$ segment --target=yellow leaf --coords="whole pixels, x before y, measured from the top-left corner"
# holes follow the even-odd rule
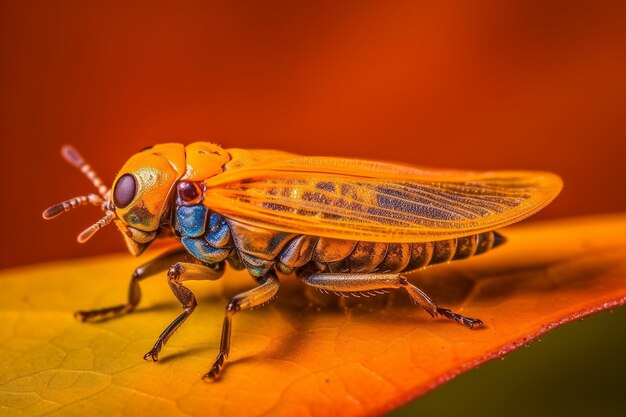
[[[199,307],[166,345],[157,364],[141,359],[167,324],[181,311],[162,276],[142,282],[143,298],[140,310],[130,315],[101,323],[85,324],[73,320],[72,311],[118,304],[125,300],[129,276],[138,260],[120,255],[3,271],[0,298],[0,414],[15,416],[60,415],[187,415],[191,416],[268,415],[377,415],[399,406],[480,363],[500,356],[564,323],[626,302],[626,214],[538,223],[505,230],[509,243],[486,255],[420,271],[411,278],[442,305],[484,320],[486,328],[474,332],[443,319],[431,319],[401,292],[375,298],[349,300],[345,308],[334,298],[304,291],[302,285],[286,277],[272,306],[234,316],[231,358],[219,383],[207,384],[200,380],[217,353],[226,298],[255,285],[245,273],[229,272],[218,282],[189,282],[189,287],[198,295]]]

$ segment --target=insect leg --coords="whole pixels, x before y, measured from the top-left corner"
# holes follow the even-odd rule
[[[404,289],[414,301],[433,317],[440,315],[452,320],[469,328],[474,329],[483,326],[483,322],[479,319],[469,318],[440,307],[422,290],[412,284],[401,274],[392,273],[382,274],[361,274],[339,273],[310,273],[306,274],[298,274],[298,278],[308,285],[327,291],[342,293],[365,293],[379,290],[390,289]]]
[[[184,259],[188,253],[184,248],[177,248],[166,252],[136,268],[132,275],[129,287],[128,300],[125,304],[106,308],[86,311],[78,311],[73,315],[81,321],[96,321],[113,318],[133,311],[139,303],[141,296],[139,281],[156,274],[165,270],[176,261]]]
[[[150,351],[143,356],[145,360],[151,359],[155,362],[158,361],[158,357],[161,350],[173,334],[183,323],[193,311],[197,305],[196,299],[193,293],[181,283],[190,280],[217,280],[224,274],[224,263],[222,262],[209,266],[185,262],[178,262],[170,267],[168,271],[168,283],[172,291],[183,307],[183,312],[171,322],[161,334]]]
[[[228,357],[230,349],[230,345],[232,321],[232,316],[236,313],[243,310],[247,310],[265,303],[272,299],[276,293],[279,287],[279,281],[274,271],[270,271],[267,275],[262,278],[258,287],[239,294],[230,299],[225,310],[225,314],[220,344],[220,350],[210,371],[203,376],[203,380],[211,382],[216,380],[219,376],[225,361]]]

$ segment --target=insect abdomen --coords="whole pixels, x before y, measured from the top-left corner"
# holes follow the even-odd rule
[[[503,242],[504,238],[496,232],[490,232],[453,239],[433,242],[411,243],[398,243],[368,242],[336,239],[306,235],[291,235],[248,226],[225,218],[215,213],[210,213],[202,204],[178,208],[176,228],[181,234],[181,242],[195,256],[205,263],[216,263],[236,255],[254,276],[261,276],[275,265],[283,272],[290,273],[297,269],[304,268],[322,272],[343,273],[384,273],[412,271],[429,265],[467,258],[487,251]]]
[[[430,265],[466,258],[483,253],[504,242],[504,238],[499,233],[492,231],[460,238],[434,242],[412,243],[387,243],[350,241],[301,235],[291,240],[281,251],[276,260],[280,269],[286,272],[302,267],[328,272],[375,273],[403,272],[410,271]]]

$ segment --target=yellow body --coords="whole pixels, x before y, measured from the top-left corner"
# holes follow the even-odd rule
[[[121,169],[112,189],[122,174],[130,173],[137,179],[137,191],[134,201],[125,208],[115,208],[117,216],[116,223],[125,236],[132,253],[141,253],[132,243],[143,245],[153,240],[170,208],[176,183],[181,180],[201,182],[204,188],[203,202],[210,210],[243,223],[275,231],[372,242],[422,242],[455,238],[500,228],[529,216],[549,203],[559,192],[562,186],[560,178],[552,173],[525,171],[476,172],[422,168],[379,162],[330,157],[305,157],[273,150],[224,149],[208,142],[196,142],[185,147],[179,144],[161,144],[133,155]]]
[[[544,207],[561,191],[562,183],[558,176],[544,172],[518,171],[476,172],[420,168],[389,163],[330,157],[305,157],[273,150],[224,149],[207,141],[188,145],[174,144],[155,145],[132,156],[122,168],[110,191],[74,148],[64,147],[63,156],[92,180],[99,193],[80,196],[52,206],[44,212],[44,218],[51,218],[76,207],[88,204],[99,205],[106,215],[79,235],[78,240],[84,243],[98,230],[114,221],[123,234],[130,252],[137,256],[168,227],[180,238],[181,246],[136,269],[132,276],[127,303],[103,309],[76,312],[82,321],[102,320],[134,311],[140,300],[139,280],[167,269],[169,287],[184,309],[164,331],[143,358],[157,361],[165,343],[195,309],[197,302],[192,292],[183,283],[189,280],[215,280],[222,276],[226,261],[233,268],[247,268],[259,285],[255,288],[232,297],[226,307],[219,353],[204,380],[216,381],[229,354],[232,317],[237,313],[269,302],[278,291],[280,281],[277,272],[292,273],[305,284],[323,291],[369,296],[391,290],[404,290],[416,304],[433,316],[442,316],[472,329],[484,326],[480,319],[463,316],[440,306],[422,290],[409,282],[404,273],[429,265],[481,254],[502,243],[502,236],[493,230],[523,219]]]

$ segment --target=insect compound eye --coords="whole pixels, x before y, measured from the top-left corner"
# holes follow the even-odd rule
[[[180,181],[177,187],[179,198],[183,201],[189,203],[197,202],[201,194],[201,191],[198,185],[192,182],[188,181]]]
[[[120,208],[124,208],[130,204],[133,199],[134,199],[137,187],[135,178],[130,174],[125,174],[120,177],[115,186],[113,194],[113,200],[116,207]]]

